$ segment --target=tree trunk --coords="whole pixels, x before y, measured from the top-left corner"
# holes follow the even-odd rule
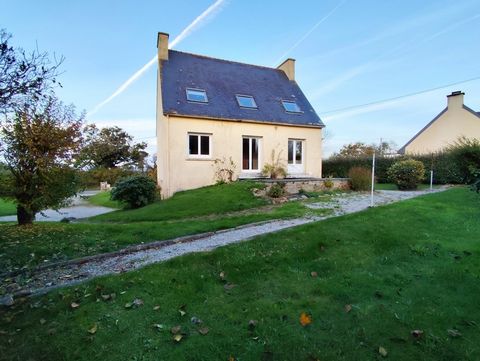
[[[19,225],[25,225],[32,224],[32,223],[35,218],[35,213],[30,210],[28,210],[24,207],[18,204],[17,209],[17,220]]]

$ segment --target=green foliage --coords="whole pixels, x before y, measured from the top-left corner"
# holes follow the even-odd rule
[[[78,158],[78,164],[83,167],[92,168],[114,168],[118,166],[127,164],[131,165],[136,164],[138,168],[143,171],[145,158],[149,154],[144,151],[147,145],[145,142],[133,144],[133,137],[122,129],[116,126],[99,129],[94,125],[88,125],[84,130],[86,139]]]
[[[425,182],[429,182],[431,169],[434,171],[434,184],[464,184],[462,172],[458,167],[456,161],[450,152],[440,152],[436,153],[423,155],[415,155],[392,157],[376,157],[375,174],[376,180],[380,183],[389,183],[387,171],[395,162],[408,159],[413,159],[421,161],[425,166]],[[348,177],[348,171],[353,167],[357,167],[371,168],[372,162],[372,157],[332,157],[322,161],[322,172],[324,175],[342,178]]]
[[[283,178],[287,175],[287,171],[285,167],[281,158],[281,152],[278,153],[277,157],[275,157],[275,150],[272,150],[271,155],[271,163],[265,163],[262,170],[262,175],[273,179]]]
[[[371,182],[372,174],[370,169],[361,167],[354,167],[349,170],[348,176],[349,178],[349,183],[352,190],[359,191],[368,191],[371,187]]]
[[[278,198],[282,197],[285,193],[285,183],[281,182],[277,182],[277,183],[272,184],[270,188],[267,192],[267,196],[273,198]]]
[[[388,351],[387,360],[415,361],[479,360],[480,356],[479,308],[480,278],[478,198],[467,190],[459,188],[303,226],[220,248],[211,252],[192,254],[148,266],[136,271],[103,277],[84,283],[52,291],[48,294],[20,299],[13,307],[0,309],[2,322],[0,342],[2,360],[155,360],[227,360],[230,356],[236,360],[340,360],[347,361],[384,359],[377,353],[380,345]],[[170,329],[179,324],[186,336],[179,344],[173,341]],[[312,323],[304,328],[298,323],[301,312],[312,314]],[[144,305],[132,310],[124,307],[135,298],[143,299]],[[116,293],[116,299],[103,300],[102,294]],[[204,321],[201,327],[191,323],[194,316]],[[462,334],[454,338],[447,331],[456,328]],[[420,338],[412,336],[411,331],[418,329],[424,331]],[[202,336],[197,329],[206,326],[211,332]],[[94,323],[99,327],[94,335],[87,333]],[[79,229],[71,234],[75,240],[83,232]],[[258,320],[257,326],[249,328],[249,320]],[[71,301],[80,304],[76,310],[70,307]],[[47,234],[52,225],[41,225]],[[180,307],[188,314],[182,317],[178,311]],[[23,240],[30,238],[26,228]],[[226,290],[225,283],[236,286]],[[119,225],[101,225],[113,228]],[[149,232],[150,224],[143,230]],[[348,313],[345,305],[351,305]]]
[[[82,140],[81,127],[83,120],[83,116],[77,116],[73,106],[66,106],[52,96],[44,103],[28,104],[20,111],[7,118],[1,131],[1,135],[3,155],[10,174],[8,182],[12,185],[8,196],[15,199],[19,224],[28,224],[32,222],[36,213],[48,208],[58,208],[65,205],[66,200],[77,192],[80,182],[78,175],[73,167],[74,158]]]
[[[154,202],[158,194],[157,184],[149,176],[137,175],[120,179],[116,182],[111,194],[111,199],[115,201],[123,202],[133,209],[143,207]]]
[[[448,149],[459,171],[463,177],[463,183],[471,184],[480,179],[480,139],[470,139],[463,137],[460,138],[452,145]]]
[[[371,157],[375,151],[377,156],[382,156],[395,153],[395,142],[383,142],[379,145],[373,144],[368,145],[362,142],[357,142],[355,143],[350,143],[342,146],[342,147],[338,153],[335,153],[333,157]]]
[[[99,168],[95,168],[81,172],[82,185],[87,188],[99,188],[101,182],[107,182],[111,185],[115,184],[120,178],[124,178],[136,174],[136,172],[126,168],[121,167],[111,168],[97,167]]]
[[[420,184],[425,177],[425,168],[422,162],[416,160],[410,159],[406,159],[408,160],[399,161],[393,164],[389,169],[387,173],[391,181],[397,185],[400,190],[413,190],[417,188],[418,184]]]
[[[333,177],[327,177],[329,178],[325,179],[323,183],[325,188],[328,189],[329,189],[333,188],[334,184],[333,180],[331,178]]]
[[[0,216],[5,216],[14,215],[16,212],[16,207],[14,203],[12,201],[0,198]]]

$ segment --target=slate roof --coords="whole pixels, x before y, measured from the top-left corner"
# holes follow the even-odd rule
[[[323,123],[295,81],[290,81],[282,70],[229,61],[192,54],[177,51],[169,49],[169,60],[162,62],[162,93],[164,114],[232,120],[248,120],[260,122],[307,126],[324,127]],[[186,98],[186,88],[196,88],[205,90],[208,98],[208,104],[188,102]],[[253,96],[257,105],[258,109],[250,109],[240,108],[236,99],[236,94]],[[288,113],[284,110],[281,100],[295,100],[302,112],[298,114]]]

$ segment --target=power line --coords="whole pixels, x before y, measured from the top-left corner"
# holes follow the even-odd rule
[[[385,99],[367,103],[350,106],[342,108],[339,108],[320,113],[323,115],[334,113],[342,111],[355,109],[378,104],[409,97],[418,95],[445,88],[456,85],[462,84],[473,81],[480,80],[480,76],[444,85],[407,94],[390,98]]]

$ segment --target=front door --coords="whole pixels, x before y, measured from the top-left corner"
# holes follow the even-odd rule
[[[304,174],[304,141],[300,140],[290,139],[288,142],[288,163],[287,170],[288,174]]]

